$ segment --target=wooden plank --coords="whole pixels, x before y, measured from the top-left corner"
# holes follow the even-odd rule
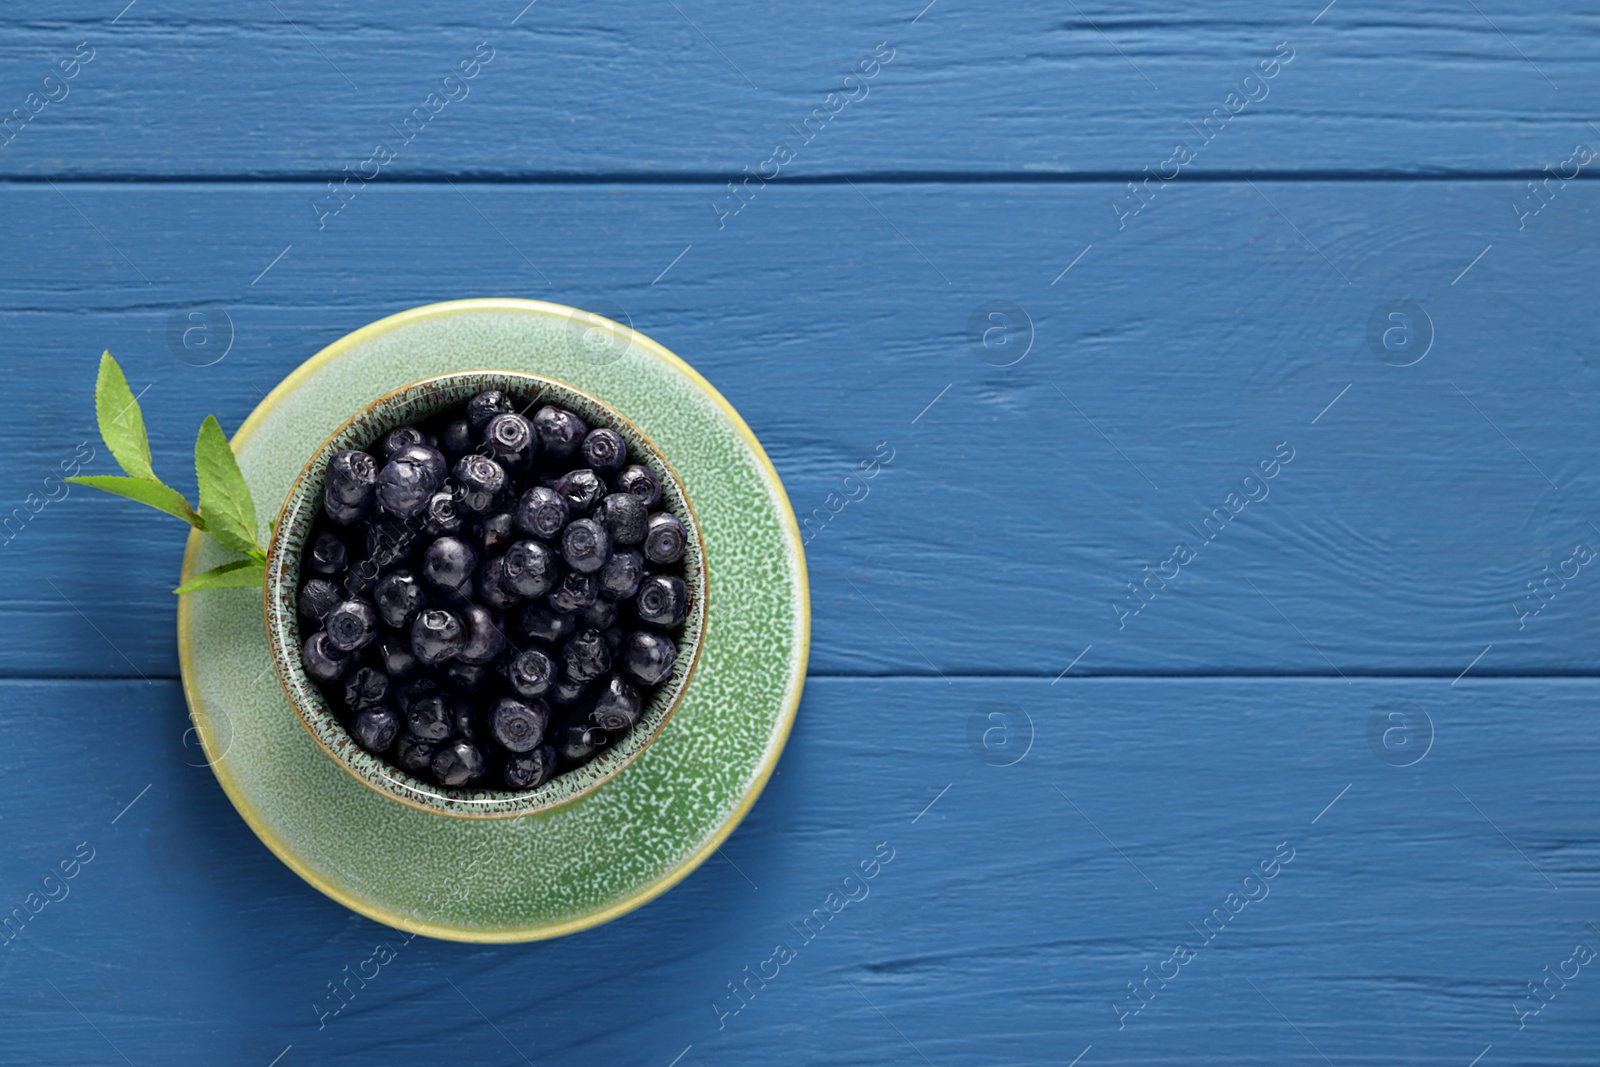
[[[14,509],[93,433],[89,396],[97,353],[111,347],[144,397],[159,469],[184,487],[195,427],[211,411],[231,431],[270,387],[321,346],[379,316],[437,299],[518,294],[614,311],[697,365],[739,408],[769,450],[810,533],[815,672],[1057,675],[1082,653],[1074,672],[1423,673],[1592,672],[1600,628],[1590,570],[1570,561],[1578,543],[1597,548],[1595,378],[1588,370],[1590,285],[1578,256],[1596,236],[1596,196],[1588,183],[1569,183],[1520,231],[1510,207],[1526,191],[1514,182],[1182,184],[1164,191],[1120,232],[1106,209],[1112,186],[796,186],[766,191],[720,236],[696,187],[374,186],[320,233],[307,207],[311,186],[11,186],[0,207],[11,256],[0,267],[9,402],[0,417],[0,499]],[[0,553],[6,631],[0,672],[174,676],[171,589],[183,539],[174,520],[77,490],[42,510]],[[1422,361],[1401,368],[1379,359],[1368,329],[1406,299],[1422,307],[1435,338]],[[1021,306],[1034,324],[1032,350],[1008,367],[1018,349],[970,343],[969,322],[996,299]],[[232,322],[232,347],[220,364],[171,340],[197,312]],[[870,483],[844,480],[893,451]],[[1181,542],[1196,558],[1168,564]],[[1265,462],[1276,477],[1244,481]]]
[[[0,19],[0,115],[20,108],[0,157],[4,176],[342,176],[388,144],[395,156],[366,170],[385,175],[722,175],[756,172],[785,143],[794,155],[766,168],[788,178],[873,172],[1137,175],[1160,167],[1180,141],[1197,150],[1186,175],[1235,171],[1415,173],[1537,172],[1595,136],[1588,105],[1600,90],[1600,43],[1593,13],[1580,4],[1415,3],[1379,14],[1361,5],[1212,3],[1201,8],[1012,4],[1005,12],[924,1],[796,7],[749,2],[583,6],[504,1],[467,11],[458,5],[414,0],[384,6],[296,1],[236,8],[145,1],[132,6],[75,0],[36,10],[9,8]],[[479,65],[470,81],[445,82],[463,63]],[[81,41],[94,57],[73,69],[70,58]],[[1264,62],[1275,75],[1262,83],[1243,81]],[[47,84],[64,59],[75,77]],[[846,84],[864,61],[874,77]],[[425,108],[406,134],[404,117]]]
[[[721,853],[664,897],[609,925],[551,943],[481,947],[403,939],[317,895],[259,845],[183,742],[184,706],[176,684],[111,681],[0,682],[13,727],[0,778],[6,909],[20,904],[83,841],[94,856],[1,952],[8,1048],[18,1062],[106,1062],[111,1044],[132,1062],[239,1062],[360,1060],[378,1050],[392,1063],[493,1062],[671,1064],[739,1062],[793,1062],[800,1047],[849,1063],[1065,1063],[1092,1044],[1082,1063],[1321,1062],[1310,1043],[1335,1063],[1466,1064],[1492,1043],[1497,1062],[1589,1063],[1600,988],[1586,967],[1519,1029],[1515,1006],[1581,942],[1600,950],[1593,771],[1600,754],[1595,681],[1218,679],[1015,680],[813,680],[773,784]],[[1183,940],[1199,951],[1120,1028],[1116,1005]],[[780,942],[796,952],[737,1002],[726,986],[762,968]],[[881,846],[893,858],[870,879],[844,880]],[[363,971],[337,1015],[327,983],[344,979]],[[824,921],[811,915],[836,892],[859,898]],[[363,966],[384,940],[396,948],[392,963]],[[1221,920],[1231,892],[1259,898]],[[1373,720],[1399,737],[1369,741]]]

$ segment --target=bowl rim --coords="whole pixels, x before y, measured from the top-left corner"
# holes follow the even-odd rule
[[[305,730],[330,759],[357,780],[380,795],[429,814],[471,820],[511,819],[550,812],[587,797],[631,765],[657,739],[684,699],[704,648],[709,609],[710,571],[700,521],[681,478],[658,444],[615,406],[570,383],[532,372],[486,367],[449,371],[400,385],[371,400],[345,419],[318,444],[289,486],[274,522],[266,553],[263,614],[269,653],[279,685]],[[540,790],[452,790],[442,786],[426,794],[432,802],[421,801],[393,786],[404,783],[371,779],[329,746],[312,723],[285,670],[294,673],[307,689],[318,689],[299,663],[299,653],[282,649],[274,619],[283,609],[275,592],[287,578],[291,561],[280,561],[281,538],[287,514],[325,450],[359,420],[385,402],[410,391],[446,385],[473,376],[509,379],[519,384],[560,389],[582,398],[637,436],[666,471],[691,526],[699,552],[698,594],[691,617],[694,631],[689,662],[653,728],[636,747],[601,776],[565,795],[539,803],[518,803],[517,795],[536,796]],[[488,811],[465,806],[473,803],[457,793],[500,794],[476,803],[509,806]],[[415,777],[389,764],[384,756],[366,753],[403,777]],[[344,729],[330,709],[325,709],[334,726]],[[298,617],[290,610],[290,622],[298,624]]]

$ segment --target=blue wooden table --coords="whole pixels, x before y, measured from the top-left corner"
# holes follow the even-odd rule
[[[1595,280],[1600,22],[1571,3],[970,4],[957,0],[815,5],[663,0],[628,5],[64,0],[0,12],[0,322],[3,326],[0,600],[0,911],[18,914],[0,947],[0,1062],[24,1064],[1045,1064],[1593,1064],[1600,1060],[1600,572]],[[158,515],[62,486],[62,472],[111,473],[88,403],[99,352],[112,349],[143,399],[159,467],[180,486],[196,424],[211,412],[231,431],[288,371],[350,329],[415,304],[487,294],[552,299],[627,321],[689,360],[739,408],[774,460],[805,530],[815,612],[810,675],[794,732],[771,785],[720,853],[667,895],[608,925],[553,942],[488,948],[405,937],[328,901],[269,855],[227,803],[189,732],[175,654],[174,597],[183,531]],[[863,860],[881,864],[864,895],[842,882]]]

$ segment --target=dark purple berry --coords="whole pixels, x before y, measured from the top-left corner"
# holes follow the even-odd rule
[[[658,685],[670,676],[677,657],[677,646],[672,640],[664,635],[650,631],[635,631],[624,638],[618,662],[619,669],[643,685]]]
[[[616,552],[601,570],[598,576],[601,595],[614,600],[624,600],[635,595],[646,574],[644,558],[638,550],[626,549]]]
[[[629,681],[616,674],[611,674],[599,685],[589,717],[590,724],[606,730],[622,730],[633,726],[639,719],[642,709],[642,698],[638,689]]]
[[[472,430],[481,430],[496,416],[513,412],[515,408],[509,398],[500,390],[487,390],[476,395],[467,402],[466,409],[468,422]]]
[[[476,441],[471,425],[466,419],[460,419],[449,423],[442,436],[441,449],[449,459],[458,459],[475,447]]]
[[[603,631],[615,624],[619,616],[618,602],[601,595],[579,614],[584,626]]]
[[[453,658],[466,644],[466,629],[458,617],[449,611],[434,609],[420,613],[411,626],[410,634],[412,651],[424,665],[434,666]]]
[[[478,552],[464,540],[454,537],[441,537],[428,546],[423,555],[420,575],[430,588],[447,598],[453,599],[470,595],[471,582],[478,565]]]
[[[481,720],[476,703],[470,699],[458,698],[454,706],[454,723],[455,735],[470,741],[479,742],[483,741],[483,732],[481,728]]]
[[[455,465],[454,476],[460,487],[460,509],[471,515],[482,515],[490,512],[506,489],[508,481],[505,469],[494,460],[480,454],[469,454],[462,457]]]
[[[362,748],[373,754],[381,754],[390,748],[399,734],[401,727],[400,717],[393,708],[386,706],[375,706],[362,709],[353,718],[350,729],[351,735]]]
[[[369,522],[366,529],[367,555],[380,569],[386,570],[411,557],[420,545],[421,539],[415,524],[403,520],[380,517]]]
[[[520,596],[531,599],[545,595],[554,587],[561,574],[560,560],[550,546],[534,539],[515,542],[507,551],[504,558],[504,577],[506,586]]]
[[[301,617],[320,626],[321,621],[343,598],[337,586],[326,578],[311,578],[302,587],[297,600],[298,611]]]
[[[442,489],[429,497],[422,514],[421,532],[428,537],[433,538],[460,533],[465,523],[465,518],[454,493],[448,489]]]
[[[560,643],[575,631],[575,615],[571,612],[559,612],[544,604],[534,604],[524,607],[519,617],[518,632],[522,637],[550,644]]]
[[[623,546],[637,545],[643,541],[647,531],[649,514],[647,506],[638,498],[628,493],[611,493],[603,499],[596,514],[616,545]]]
[[[552,732],[551,741],[560,763],[567,766],[576,766],[588,762],[607,741],[605,732],[585,723],[569,723]]]
[[[509,586],[506,575],[504,556],[492,556],[480,562],[475,588],[479,600],[488,607],[503,611],[512,607],[520,601],[520,595]]]
[[[402,734],[395,745],[394,756],[400,767],[414,774],[419,774],[430,769],[433,758],[439,743],[416,738],[409,734]]]
[[[457,787],[473,783],[485,776],[486,762],[483,753],[473,742],[460,740],[440,747],[433,756],[432,771],[439,783],[447,787]]]
[[[611,625],[601,630],[611,651],[614,663],[620,653],[626,633],[619,625]]]
[[[592,605],[598,597],[598,581],[594,576],[581,574],[575,571],[568,571],[547,598],[551,607],[560,612],[574,612],[582,610]]]
[[[649,516],[647,530],[643,542],[643,553],[649,561],[659,564],[674,563],[683,556],[687,542],[687,534],[680,521],[669,512],[657,512]]]
[[[343,540],[333,533],[325,530],[316,536],[306,557],[306,564],[313,573],[328,577],[336,577],[346,570],[348,563],[348,549]]]
[[[372,599],[381,570],[376,563],[370,559],[362,559],[351,564],[344,575],[342,582],[347,596],[353,598]]]
[[[411,650],[409,641],[403,634],[393,633],[385,633],[377,644],[385,673],[392,679],[406,678],[417,670],[419,662]]]
[[[420,677],[401,686],[395,692],[394,702],[403,715],[407,713],[414,702],[428,696],[438,695],[440,691],[438,685],[429,677]]]
[[[506,758],[502,766],[501,778],[507,787],[514,790],[531,790],[545,783],[554,775],[557,765],[557,757],[554,748],[548,745],[542,745],[530,752],[514,754]]]
[[[384,624],[394,629],[400,629],[410,624],[417,614],[426,607],[428,598],[421,581],[409,570],[401,569],[386,574],[377,582],[374,592],[374,599],[378,613]]]
[[[564,530],[561,538],[562,556],[567,565],[579,573],[593,574],[601,569],[611,555],[611,539],[604,526],[593,519],[578,519],[571,522]]]
[[[588,432],[588,426],[576,414],[556,406],[545,406],[534,415],[533,424],[542,454],[547,462],[558,464],[575,459]]]
[[[511,752],[527,752],[537,747],[543,739],[550,719],[550,709],[544,701],[536,698],[527,701],[506,697],[498,700],[490,707],[487,717],[488,734],[497,743]]]
[[[413,736],[423,740],[442,741],[450,737],[454,731],[454,718],[453,709],[447,697],[440,693],[431,693],[413,700],[405,712],[406,730]]]
[[[360,709],[380,704],[387,700],[390,682],[388,676],[382,671],[369,667],[361,667],[347,675],[342,683],[342,695],[345,706],[352,709]]]
[[[466,641],[455,657],[459,662],[476,666],[485,665],[493,661],[506,648],[506,640],[498,620],[494,618],[488,610],[476,604],[466,603],[458,611],[467,629]]]
[[[518,529],[527,535],[550,541],[559,534],[569,520],[569,508],[565,498],[553,488],[545,486],[536,486],[524,492],[517,505],[515,519]]]
[[[408,447],[428,444],[428,438],[421,430],[413,426],[403,426],[391,431],[383,438],[380,450],[386,461],[401,450]]]
[[[561,659],[564,678],[577,682],[587,683],[600,677],[610,670],[612,657],[610,648],[603,635],[598,630],[586,629],[580,631],[569,640],[562,650]]]
[[[302,653],[302,663],[308,675],[317,682],[331,683],[337,680],[353,662],[355,657],[333,645],[325,632],[319,631],[306,640]]]
[[[504,413],[493,417],[483,430],[483,442],[493,458],[508,471],[520,472],[529,469],[537,452],[538,440],[529,421],[521,415],[514,413]]]
[[[425,444],[402,447],[383,467],[378,475],[376,493],[378,505],[388,514],[401,518],[411,518],[421,514],[429,499],[441,487],[447,474],[447,466],[443,454]]]
[[[551,704],[562,709],[572,709],[585,702],[588,694],[588,684],[568,679],[561,679],[551,690],[548,699]]]
[[[342,601],[323,620],[328,640],[337,649],[347,652],[353,652],[364,648],[376,638],[378,633],[378,615],[373,606],[365,601],[355,599]]]
[[[687,602],[687,590],[684,582],[675,576],[656,574],[648,577],[642,582],[635,600],[636,609],[640,619],[648,624],[668,628],[678,626],[685,617]]]
[[[485,553],[503,552],[508,545],[515,539],[516,533],[514,518],[510,512],[498,512],[484,517],[474,524],[472,531],[477,543]]]
[[[603,498],[606,493],[605,483],[594,471],[587,468],[579,468],[562,475],[552,487],[566,500],[570,515],[577,517],[588,516]]]
[[[644,466],[635,464],[627,467],[614,478],[613,485],[618,492],[626,492],[639,498],[647,508],[655,506],[660,499],[661,491],[660,483],[654,473]]]
[[[557,665],[546,652],[531,648],[518,653],[507,666],[507,680],[511,688],[520,696],[531,699],[544,696],[557,681]]]
[[[391,459],[403,459],[426,466],[438,483],[442,487],[449,475],[449,465],[442,453],[432,444],[430,439],[427,443],[406,447],[395,454]]]
[[[360,451],[342,451],[329,458],[326,469],[324,493],[324,511],[331,520],[342,525],[348,525],[369,517],[373,510],[378,473],[378,462],[368,453]]]
[[[581,455],[586,465],[602,475],[610,475],[619,472],[627,460],[627,447],[620,434],[610,428],[600,428],[592,431],[586,436],[581,446]]]
[[[470,694],[480,692],[489,682],[493,676],[493,670],[487,665],[465,663],[458,657],[447,662],[438,669],[438,677],[443,684],[457,692]]]

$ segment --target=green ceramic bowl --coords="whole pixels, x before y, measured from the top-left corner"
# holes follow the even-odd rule
[[[291,488],[278,519],[268,552],[265,600],[266,627],[275,670],[291,705],[322,749],[360,781],[394,800],[443,815],[474,818],[512,817],[550,809],[584,795],[616,775],[654,739],[683,696],[700,653],[707,601],[706,559],[698,522],[678,477],[658,448],[628,419],[612,407],[565,383],[523,372],[482,370],[450,373],[411,383],[383,396],[357,411],[312,454]],[[503,391],[521,412],[553,404],[578,413],[591,427],[609,427],[623,436],[631,456],[650,468],[662,486],[661,508],[674,514],[689,533],[682,574],[689,593],[685,623],[677,636],[678,656],[672,675],[656,688],[634,728],[589,763],[559,775],[533,791],[448,789],[418,778],[358,746],[304,670],[299,652],[308,634],[302,633],[296,607],[302,554],[320,509],[327,461],[337,452],[353,449],[372,450],[391,429],[432,418],[489,388]]]
[[[560,936],[615,918],[662,893],[708,858],[748,812],[772,773],[791,729],[804,681],[810,632],[806,572],[798,528],[776,471],[738,413],[696,370],[647,336],[590,313],[544,302],[500,298],[449,302],[401,312],[338,339],[287,376],[240,426],[231,443],[265,526],[300,478],[308,458],[356,412],[410,383],[486,365],[564,382],[620,412],[668,458],[689,501],[714,579],[698,656],[677,707],[648,745],[601,786],[552,808],[508,818],[450,818],[379,793],[332,758],[301,723],[277,678],[259,589],[205,590],[178,598],[178,649],[185,693],[197,734],[220,785],[245,822],[282,861],[319,891],[378,922],[429,936],[476,942],[512,942]],[[184,562],[185,579],[234,557],[212,539],[193,531]]]

